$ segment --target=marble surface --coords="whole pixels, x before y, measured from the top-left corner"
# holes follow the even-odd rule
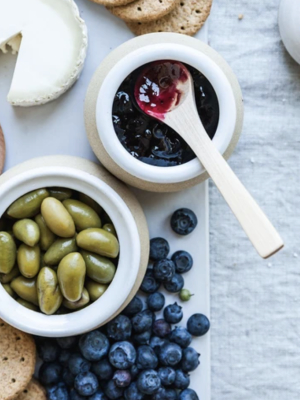
[[[258,201],[280,232],[285,242],[285,249],[265,262],[258,257],[214,186],[210,184],[210,231],[212,344],[212,400],[281,400],[285,399],[296,400],[300,399],[300,275],[299,271],[300,259],[300,208],[299,163],[300,145],[300,68],[286,52],[280,39],[277,23],[279,0],[233,0],[229,1],[214,0],[209,29],[209,44],[225,57],[237,75],[242,88],[245,102],[245,122],[241,139],[230,161],[232,167]],[[242,20],[237,19],[240,14],[245,15]]]

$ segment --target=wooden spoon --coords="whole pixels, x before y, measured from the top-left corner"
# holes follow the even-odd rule
[[[158,61],[148,65],[138,78],[135,87],[135,98],[139,106],[145,113],[154,117],[171,127],[184,139],[193,150],[214,182],[243,228],[255,248],[262,258],[267,258],[279,251],[284,245],[283,241],[269,220],[229,166],[223,157],[216,148],[206,132],[198,115],[195,100],[193,80],[187,68],[182,64],[176,61]]]

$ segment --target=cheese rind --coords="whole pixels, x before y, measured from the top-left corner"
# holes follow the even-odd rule
[[[11,87],[8,96],[8,100],[12,105],[29,106],[44,104],[57,98],[69,89],[78,78],[82,70],[86,56],[88,40],[85,22],[80,18],[79,11],[73,0],[0,0],[0,50],[6,53],[9,46],[15,52],[19,52]]]

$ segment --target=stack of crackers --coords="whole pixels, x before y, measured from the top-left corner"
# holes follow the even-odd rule
[[[31,336],[12,327],[0,319],[0,400],[46,400],[46,393],[43,387],[38,382],[33,379],[33,374],[35,369],[36,357],[36,349],[34,341]]]
[[[180,33],[188,35],[194,35],[203,25],[210,13],[213,0],[91,0],[97,3],[105,5],[111,13],[125,21],[127,25],[134,34],[139,35],[156,32],[171,32]]]

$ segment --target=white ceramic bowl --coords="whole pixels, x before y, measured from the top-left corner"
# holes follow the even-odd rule
[[[131,156],[122,145],[115,133],[112,121],[112,107],[115,95],[120,85],[128,75],[139,67],[152,61],[168,59],[181,61],[190,65],[203,73],[213,86],[218,98],[220,111],[219,125],[212,141],[222,154],[229,157],[237,141],[241,130],[243,113],[241,92],[233,74],[219,55],[208,46],[195,39],[174,34],[153,34],[134,39],[119,48],[103,62],[96,73],[96,77],[92,81],[88,95],[86,110],[87,130],[91,144],[96,154],[107,168],[121,179],[133,185],[149,190],[168,191],[171,187],[174,191],[183,188],[187,182],[196,183],[206,178],[205,170],[199,161],[195,159],[179,166],[171,167],[159,167],[146,164]],[[95,86],[99,87],[95,107],[91,103],[90,98],[94,96]],[[95,117],[95,126],[101,145],[96,140],[91,121]]]
[[[34,168],[28,168],[28,163],[21,168],[3,175],[0,179],[1,200],[0,205],[0,215],[2,215],[10,204],[18,198],[28,192],[42,187],[61,186],[82,192],[91,197],[101,205],[111,218],[117,231],[120,244],[120,255],[116,275],[106,291],[98,300],[82,310],[64,315],[47,316],[41,313],[28,310],[11,298],[0,284],[0,317],[10,324],[23,331],[37,335],[58,337],[63,336],[76,335],[93,329],[101,325],[110,319],[125,306],[135,293],[146,268],[147,264],[147,256],[141,254],[143,250],[147,254],[149,242],[146,222],[138,203],[125,187],[111,177],[107,178],[108,174],[91,162],[67,156],[68,163],[61,164],[62,157],[47,157],[37,163],[33,160]],[[131,213],[133,208],[139,215]],[[111,181],[115,187],[111,187]],[[139,235],[142,230],[143,236]]]
[[[279,27],[282,40],[287,50],[294,59],[300,64],[300,0],[281,0],[279,11]]]

